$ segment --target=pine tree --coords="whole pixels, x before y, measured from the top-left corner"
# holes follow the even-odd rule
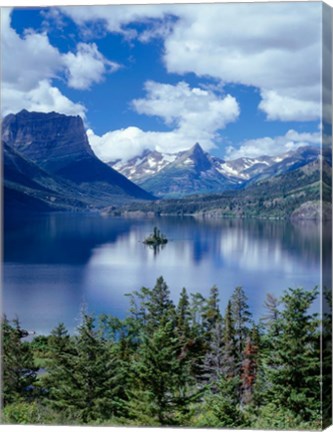
[[[36,373],[38,369],[35,365],[32,352],[28,343],[21,341],[23,337],[27,336],[27,332],[22,329],[18,319],[15,319],[12,326],[5,316],[2,322],[2,373],[3,377],[2,388],[2,397],[4,406],[10,403],[16,402],[21,399],[27,400],[31,397],[36,381]]]
[[[107,344],[99,339],[96,332],[93,317],[84,314],[82,324],[79,328],[79,334],[76,340],[76,347],[77,355],[75,363],[76,367],[74,373],[76,379],[79,385],[76,391],[76,405],[81,408],[81,415],[83,422],[87,422],[98,419],[109,419],[115,414],[115,399],[121,383],[117,379],[117,359],[112,356],[112,353]]]
[[[210,338],[210,334],[212,330],[216,328],[216,324],[222,319],[219,307],[219,296],[218,289],[215,284],[210,290],[210,294],[204,305],[202,316],[203,320],[203,324],[206,334],[208,341]]]
[[[189,368],[186,359],[180,357],[181,347],[172,322],[164,322],[152,333],[142,334],[142,340],[137,355],[133,358],[132,365],[133,388],[131,392],[129,406],[129,414],[138,420],[140,424],[154,424],[167,425],[178,424],[177,419],[186,413],[189,404],[195,397],[196,393],[191,391],[191,378],[189,372]]]
[[[312,421],[319,417],[320,409],[320,347],[319,324],[316,314],[309,314],[309,309],[318,294],[318,290],[307,291],[300,288],[288,290],[281,299],[283,308],[278,322],[279,332],[276,334],[276,324],[270,323],[275,327],[267,329],[270,339],[266,343],[265,361],[266,369],[266,378],[269,383],[267,390],[267,400],[277,406],[290,410],[301,417],[305,421]]]
[[[71,339],[63,325],[58,326],[52,333],[50,350],[51,356],[48,366],[48,373],[44,379],[48,389],[50,405],[59,412],[63,413],[65,421],[74,419],[78,422],[85,423],[98,420],[107,420],[116,414],[119,403],[118,396],[121,386],[121,382],[118,378],[117,360],[109,344],[98,337],[98,332],[95,328],[94,318],[84,313],[82,323],[78,330],[78,335]]]
[[[190,304],[189,297],[187,293],[186,288],[183,288],[181,292],[176,312],[176,323],[179,334],[181,339],[186,340],[190,337],[190,321],[191,317]]]
[[[214,285],[211,289],[203,311],[203,319],[205,335],[206,349],[203,366],[203,372],[204,370],[203,378],[209,382],[212,386],[213,392],[216,388],[215,384],[218,382],[222,372],[223,356],[223,339],[222,318],[219,307],[219,299],[218,288]]]
[[[249,311],[249,307],[247,303],[247,298],[244,291],[242,287],[237,287],[234,291],[231,298],[231,311],[233,320],[234,330],[234,334],[237,352],[238,368],[243,360],[243,354],[245,346],[246,339],[248,335],[249,331],[249,324],[251,320],[251,314]]]
[[[163,278],[164,277],[159,277],[156,282],[155,286],[150,292],[147,304],[147,326],[152,332],[156,328],[158,328],[160,324],[165,322],[171,319],[174,323],[175,317],[175,307],[170,297],[170,292],[169,288]]]
[[[237,393],[238,382],[237,378],[226,378],[221,376],[219,380],[216,393],[207,397],[205,405],[208,414],[209,424],[202,424],[203,427],[234,428],[241,426],[245,426],[244,417],[239,405],[238,400],[236,395]]]
[[[69,408],[72,398],[72,389],[76,387],[77,383],[74,374],[76,351],[72,340],[64,324],[60,323],[56,328],[52,330],[51,334],[48,340],[48,357],[46,363],[46,374],[41,377],[41,387],[46,389],[46,402],[48,406],[52,408],[55,412],[60,413],[59,420],[61,422],[77,419],[76,414],[72,412]]]

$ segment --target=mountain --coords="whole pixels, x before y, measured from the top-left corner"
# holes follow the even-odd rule
[[[125,164],[121,164],[118,160],[113,166],[125,174],[143,188],[158,197],[179,197],[197,193],[207,193],[219,190],[220,191],[233,188],[237,188],[237,181],[229,178],[217,170],[210,156],[205,152],[197,142],[191,149],[175,154],[163,154],[156,152],[144,152],[140,157],[134,158]]]
[[[151,195],[103,162],[96,157],[90,147],[84,128],[82,119],[78,116],[68,116],[54,112],[50,113],[29,112],[24,110],[15,115],[11,114],[5,117],[2,124],[2,140],[18,154],[29,160],[50,175],[69,181],[83,193],[93,199],[95,205],[103,205],[128,199],[154,199]]]
[[[227,161],[204,152],[198,144],[188,151],[171,154],[164,154],[154,151],[146,151],[138,157],[133,158],[124,164],[121,160],[113,163],[113,167],[147,190],[163,198],[184,196],[202,192],[220,192],[228,190],[244,189],[261,180],[292,171],[317,159],[319,154],[319,148],[307,146],[275,156],[264,155],[255,158],[243,157]]]
[[[118,160],[114,162],[109,162],[109,165],[116,170],[124,175],[129,179],[133,181],[142,181],[151,176],[156,174],[163,169],[172,162],[178,157],[180,153],[176,154],[161,153],[157,151],[153,151],[145,150],[141,155],[133,157],[127,161]]]
[[[218,193],[211,193],[203,195],[194,195],[181,198],[159,200],[148,205],[144,204],[130,203],[121,209],[122,214],[129,214],[139,212],[154,215],[188,215],[206,218],[219,218],[223,217],[234,218],[259,218],[284,219],[288,218],[297,219],[314,219],[320,216],[321,188],[324,210],[323,218],[329,219],[331,214],[331,197],[332,189],[331,184],[332,161],[330,156],[322,158],[318,157],[310,162],[287,172],[257,181],[246,188]],[[113,210],[109,209],[106,213],[113,214]]]
[[[80,210],[88,208],[87,202],[80,198],[80,191],[71,183],[52,176],[32,162],[22,156],[3,141],[3,161],[4,210],[7,214],[18,210],[33,211],[70,210]]]

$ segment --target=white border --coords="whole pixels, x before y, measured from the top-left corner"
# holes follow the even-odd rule
[[[1,0],[1,7],[11,7],[15,6],[24,7],[55,6],[61,5],[65,6],[96,5],[101,5],[120,4],[124,5],[139,4],[163,4],[186,3],[219,3],[222,1],[212,0],[160,0],[127,0],[123,1],[111,0],[99,0],[95,1],[87,0]],[[150,432],[160,432],[164,429],[156,428],[132,427],[128,428],[112,427],[69,426],[61,426],[13,425],[0,425],[0,430],[11,432],[17,431],[22,432],[69,432],[116,431],[141,432],[145,431]],[[185,431],[192,432],[206,431],[211,432],[217,431],[217,429],[183,429]],[[229,0],[224,3],[252,3],[252,1],[246,0]],[[289,2],[290,0],[256,0],[256,2]],[[182,429],[178,428],[164,428],[168,432],[178,432]],[[316,0],[292,0],[298,2],[323,2]],[[333,0],[324,0],[329,6],[333,7]],[[333,426],[326,429],[327,432],[333,432]],[[247,430],[243,429],[240,432],[246,432]],[[278,432],[269,430],[266,432]],[[257,432],[252,430],[248,430],[250,432]],[[301,432],[299,431],[288,431],[291,432]],[[232,429],[233,432],[238,429]]]
[[[215,0],[166,0],[126,0],[122,1],[118,0],[99,0],[95,1],[89,0],[1,0],[1,7],[8,7],[19,6],[28,7],[51,6],[56,6],[60,5],[65,6],[78,5],[103,5],[118,4],[122,5],[141,4],[163,4],[186,3],[221,3],[221,1]],[[267,3],[272,2],[288,2],[293,1],[300,2],[317,2],[322,3],[321,1],[317,0],[256,0],[256,2],[263,2]],[[249,0],[229,0],[224,3],[253,3]],[[325,2],[333,8],[333,0],[325,0]]]

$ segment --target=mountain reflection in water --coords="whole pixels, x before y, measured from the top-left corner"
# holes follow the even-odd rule
[[[261,314],[266,294],[270,292],[278,296],[288,287],[302,286],[310,289],[320,283],[320,246],[319,225],[311,221],[297,225],[281,221],[247,220],[219,220],[201,221],[189,218],[128,219],[122,218],[103,218],[98,215],[66,214],[54,214],[29,218],[6,221],[4,240],[4,269],[3,308],[9,319],[19,315],[23,325],[40,333],[46,333],[61,321],[72,331],[78,323],[81,308],[84,303],[90,313],[110,313],[123,317],[128,309],[128,298],[124,295],[143,286],[152,287],[158,276],[163,275],[175,300],[184,285],[191,293],[198,292],[207,295],[211,286],[215,284],[219,287],[222,311],[235,286],[243,286],[248,297],[250,306],[255,319]],[[157,252],[144,246],[142,242],[155,225],[169,238],[168,246]]]

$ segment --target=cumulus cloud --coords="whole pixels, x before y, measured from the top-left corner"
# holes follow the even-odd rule
[[[204,149],[208,150],[214,146],[217,131],[224,128],[227,124],[236,120],[239,115],[239,107],[235,98],[230,95],[218,97],[214,92],[195,87],[191,88],[186,82],[181,82],[175,85],[166,84],[150,81],[145,84],[146,94],[145,98],[134,100],[132,104],[137,113],[153,116],[158,116],[172,129],[167,132],[144,131],[135,127],[131,127],[107,133],[100,137],[96,136],[91,130],[89,134],[89,139],[92,147],[97,156],[105,161],[119,159],[127,159],[141,153],[145,149],[154,149],[164,152],[175,152],[187,149],[199,142]]]
[[[125,34],[130,37],[137,36],[137,32],[135,30],[126,28],[129,23],[141,21],[148,21],[152,19],[158,19],[162,18],[172,10],[173,8],[167,5],[160,6],[146,4],[148,5],[131,5],[87,6],[65,6],[60,8],[63,13],[70,17],[80,26],[92,25],[94,23],[102,23],[108,31]]]
[[[313,133],[300,133],[291,129],[285,135],[272,138],[273,137],[266,137],[244,141],[239,148],[229,146],[226,150],[226,159],[236,159],[240,157],[256,157],[264,155],[268,155],[272,156],[293,150],[295,150],[300,147],[312,144],[321,144],[322,140],[322,135],[320,131]]]
[[[259,105],[259,108],[266,113],[269,120],[296,121],[301,119],[304,121],[316,120],[320,115],[320,93],[318,90],[317,100],[304,100],[286,95],[280,94],[274,90],[268,91],[263,90],[261,94],[262,100]]]
[[[202,89],[197,87],[191,88],[186,82],[182,81],[175,85],[158,83],[149,80],[145,85],[145,89],[147,93],[146,98],[134,100],[133,105],[136,111],[141,114],[160,117],[169,125],[174,125],[180,128],[196,129],[202,129],[213,132],[219,129],[223,129],[227,124],[236,120],[239,115],[239,107],[235,98],[229,95],[222,98],[217,97],[212,91]]]
[[[57,49],[50,45],[48,38],[46,34],[39,34],[32,32],[28,32],[21,38],[11,27],[11,8],[1,8],[1,43],[2,59],[1,63],[2,81],[9,85],[13,85],[23,91],[28,91],[34,88],[40,80],[53,78],[62,69],[62,62],[61,55]]]
[[[95,43],[90,44],[84,43],[79,43],[77,46],[77,51],[75,54],[70,52],[62,56],[64,63],[67,67],[68,83],[69,86],[76,89],[89,89],[93,83],[101,82],[107,72],[113,72],[119,68],[119,65],[106,59],[99,51]]]
[[[69,115],[85,115],[85,108],[82,104],[73,102],[60,92],[54,83],[55,79],[61,78],[65,75],[68,79],[68,85],[77,89],[87,89],[94,83],[100,82],[105,74],[116,70],[118,65],[106,59],[99,51],[95,44],[78,44],[76,53],[61,54],[58,49],[51,45],[46,33],[38,33],[28,30],[21,38],[11,26],[11,8],[1,8],[1,46],[2,56],[1,69],[2,81],[1,85],[2,101],[1,107],[2,115],[19,111],[24,108],[28,110],[36,110],[45,112],[54,110]]]
[[[4,116],[10,113],[15,113],[23,109],[27,109],[28,111],[49,112],[53,111],[69,115],[80,115],[84,120],[86,108],[81,104],[73,102],[61,93],[58,88],[52,86],[48,80],[41,80],[36,86],[30,90],[26,91],[14,87],[4,86],[2,90],[2,113]]]
[[[304,121],[321,117],[319,96],[320,92],[321,20],[322,7],[320,3],[303,3],[279,3],[167,5],[72,7],[61,9],[81,26],[96,21],[103,23],[107,31],[124,33],[134,31],[127,25],[133,22],[145,22],[152,25],[141,34],[133,34],[143,40],[152,38],[157,29],[153,22],[173,16],[167,23],[173,28],[156,34],[164,39],[164,60],[166,68],[169,72],[184,74],[193,72],[199,76],[211,76],[225,82],[258,87],[263,98],[260,109],[264,111],[269,119]]]

